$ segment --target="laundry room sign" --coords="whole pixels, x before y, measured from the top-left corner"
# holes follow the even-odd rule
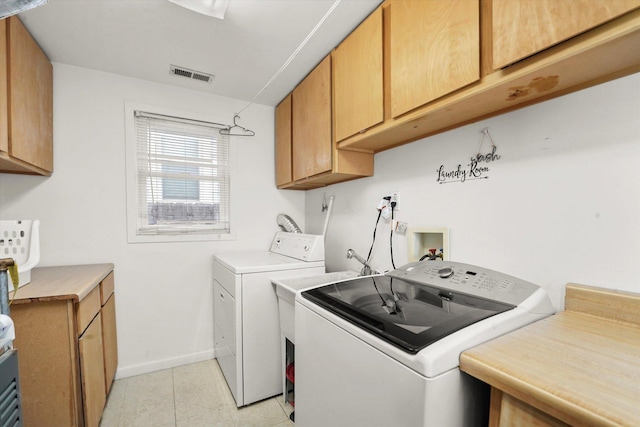
[[[483,132],[483,137],[479,148],[476,155],[470,157],[470,162],[463,167],[461,162],[455,167],[447,169],[443,163],[437,170],[437,183],[442,184],[456,182],[464,183],[468,180],[488,179],[490,170],[489,165],[494,162],[500,160],[501,156],[497,152],[497,148],[487,128]],[[483,154],[481,151],[484,140],[488,136],[491,142],[491,151]]]

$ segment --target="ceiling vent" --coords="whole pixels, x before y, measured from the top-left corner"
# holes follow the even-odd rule
[[[202,72],[189,69],[188,68],[171,65],[170,68],[170,73],[174,75],[201,81],[207,83],[211,83],[215,76],[212,74]]]

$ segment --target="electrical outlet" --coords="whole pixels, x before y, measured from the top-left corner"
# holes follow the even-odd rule
[[[395,228],[395,232],[399,234],[406,234],[408,226],[409,225],[405,222],[397,221],[396,227]]]
[[[393,191],[395,192],[390,192],[385,196],[390,197],[390,202],[395,202],[395,205],[394,210],[398,210],[399,202],[399,192],[397,191]]]

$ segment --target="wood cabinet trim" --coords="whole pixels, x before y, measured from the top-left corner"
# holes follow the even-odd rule
[[[100,297],[101,305],[104,305],[114,292],[114,285],[115,287],[114,278],[114,273],[112,270],[100,283]]]
[[[9,145],[8,141],[9,131],[8,108],[8,86],[7,88],[8,74],[7,47],[7,20],[5,19],[0,20],[0,153],[8,157]]]
[[[77,305],[76,315],[78,335],[82,335],[86,329],[99,312],[101,307],[100,294],[100,287],[96,286],[88,295],[88,296],[80,301]]]

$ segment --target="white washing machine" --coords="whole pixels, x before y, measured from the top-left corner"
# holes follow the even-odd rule
[[[283,393],[282,392],[280,334],[278,302],[271,280],[271,276],[286,277],[308,276],[325,272],[323,236],[297,233],[277,232],[269,251],[226,253],[214,255],[214,353],[238,407]]]
[[[462,351],[553,314],[554,310],[546,292],[538,286],[504,274],[475,266],[445,261],[426,261],[410,264],[383,275],[366,276],[326,285],[297,293],[295,309],[296,368],[296,425],[300,427],[348,426],[449,427],[483,426],[488,422],[489,387],[459,370],[459,356]]]

